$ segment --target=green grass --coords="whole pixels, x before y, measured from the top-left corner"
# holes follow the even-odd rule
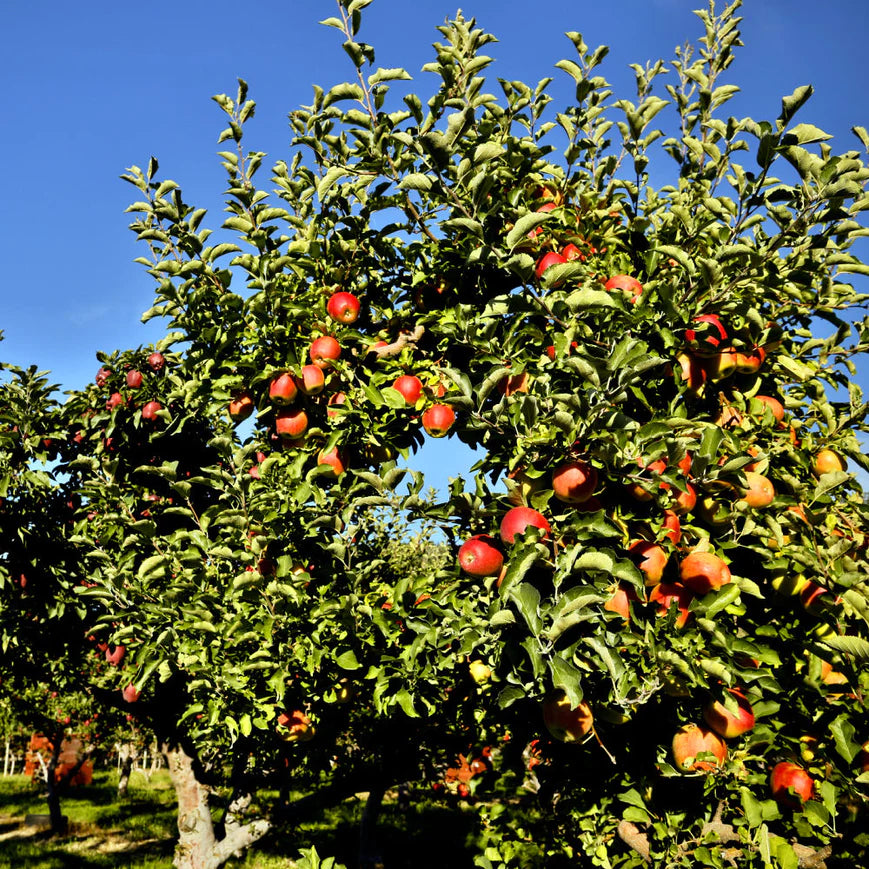
[[[170,869],[177,830],[175,796],[166,770],[156,772],[148,783],[140,773],[133,773],[126,800],[116,800],[117,776],[113,771],[96,772],[92,786],[73,789],[62,798],[62,810],[69,820],[70,828],[66,836],[52,836],[49,832],[21,826],[26,813],[47,814],[47,804],[39,789],[23,776],[0,777],[0,869],[110,869]],[[447,866],[456,869],[473,867],[474,841],[478,834],[471,814],[430,801],[426,797],[402,812],[394,803],[384,803],[377,831],[386,865],[393,869],[426,869]],[[356,865],[362,800],[352,798],[310,822],[275,829],[239,859],[231,860],[225,865],[242,869],[292,869],[300,848],[315,846],[322,857],[331,856],[351,867]]]

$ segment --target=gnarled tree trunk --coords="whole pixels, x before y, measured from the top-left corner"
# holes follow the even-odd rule
[[[162,749],[177,796],[179,837],[173,862],[176,869],[217,869],[232,855],[242,852],[268,832],[271,825],[265,818],[241,824],[241,815],[252,799],[246,794],[234,798],[228,807],[223,826],[225,833],[222,838],[217,838],[210,810],[208,788],[197,780],[192,759],[182,747],[163,744]]]

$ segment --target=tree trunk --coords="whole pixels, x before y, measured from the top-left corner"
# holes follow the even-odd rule
[[[52,751],[46,772],[46,793],[52,834],[63,835],[67,829],[67,819],[62,815],[60,801],[60,789],[56,780],[56,771],[60,754],[63,733],[56,733],[52,741]]]
[[[120,763],[117,795],[120,800],[126,798],[130,778],[134,759],[134,747],[129,743],[123,743],[119,749],[119,759]]]
[[[377,824],[384,793],[384,788],[378,784],[375,788],[370,791],[363,812],[360,828],[359,869],[382,869],[383,861],[379,851],[377,840]]]
[[[176,794],[178,805],[178,824],[179,836],[173,863],[176,869],[218,869],[229,857],[242,852],[268,832],[271,826],[268,820],[260,819],[242,825],[240,816],[250,803],[250,797],[246,794],[231,801],[224,820],[225,834],[220,840],[216,836],[210,810],[208,789],[196,779],[191,757],[180,747],[174,747],[164,744],[162,748]]]

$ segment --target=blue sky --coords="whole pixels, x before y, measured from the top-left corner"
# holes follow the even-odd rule
[[[159,323],[143,326],[138,319],[152,301],[152,280],[132,259],[139,254],[124,211],[136,191],[117,177],[131,164],[145,166],[152,153],[160,160],[161,175],[181,183],[187,201],[208,208],[211,226],[221,223],[224,173],[215,154],[223,115],[209,97],[218,92],[234,93],[237,76],[245,78],[258,105],[256,119],[248,127],[248,147],[266,151],[271,162],[285,156],[288,141],[287,112],[310,101],[312,84],[329,86],[352,76],[337,32],[316,22],[337,12],[332,1],[234,4],[221,0],[154,0],[145,5],[92,0],[79,4],[47,0],[41,4],[7,3],[0,18],[1,84],[5,100],[0,141],[0,242],[3,260],[0,359],[47,369],[64,388],[82,387],[97,371],[96,351],[138,346],[160,336]],[[857,147],[849,127],[869,124],[865,66],[869,5],[865,0],[747,0],[741,12],[744,43],[725,80],[743,89],[730,105],[731,114],[773,119],[779,112],[780,98],[801,84],[813,83],[816,93],[800,117],[834,135],[834,151]],[[489,75],[532,82],[553,74],[555,103],[570,99],[571,81],[552,64],[574,52],[563,31],[580,30],[589,45],[608,44],[612,50],[602,70],[620,96],[633,96],[630,63],[672,57],[675,46],[700,36],[700,22],[691,12],[702,0],[542,0],[521,4],[512,0],[466,0],[462,11],[500,39],[488,52],[497,59]],[[428,94],[433,77],[418,70],[434,56],[430,44],[441,37],[434,28],[457,10],[444,0],[375,0],[366,10],[361,38],[375,46],[378,66],[404,66],[414,77],[413,89]]]

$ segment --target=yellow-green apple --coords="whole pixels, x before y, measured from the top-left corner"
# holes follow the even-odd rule
[[[781,804],[791,808],[798,809],[805,802],[812,798],[814,791],[814,780],[800,765],[787,761],[783,761],[776,764],[771,771],[770,780],[770,788],[773,798]]]
[[[563,742],[570,743],[579,741],[589,733],[593,726],[593,714],[588,704],[582,700],[576,708],[572,706],[566,694],[562,691],[557,691],[543,702],[543,720],[545,726],[553,738]]]
[[[727,755],[727,747],[723,740],[712,730],[697,724],[690,724],[681,728],[673,738],[671,748],[676,767],[683,772],[697,771],[710,771],[722,765]],[[713,755],[713,760],[698,760],[698,755],[709,754]]]
[[[350,324],[356,321],[359,315],[360,305],[359,299],[353,294],[348,292],[336,292],[329,299],[327,305],[327,312],[334,321],[346,324]]]
[[[339,343],[333,336],[325,335],[314,340],[310,346],[309,351],[309,356],[313,364],[321,368],[327,368],[331,367],[334,361],[340,358],[341,352],[341,348]]]
[[[405,374],[398,377],[393,384],[393,388],[400,393],[408,405],[415,405],[422,395],[423,385],[420,379],[413,375],[409,375]]]
[[[680,373],[679,377],[681,381],[686,383],[688,393],[695,397],[699,397],[704,393],[707,376],[706,371],[695,356],[683,351],[678,354],[677,359]]]
[[[813,463],[813,471],[818,476],[827,473],[846,470],[847,464],[846,460],[832,449],[823,448],[815,455]]]
[[[270,399],[274,404],[281,405],[287,405],[292,403],[298,395],[298,387],[294,375],[289,372],[283,372],[272,379],[269,388],[269,395]]]
[[[731,573],[729,567],[721,558],[710,552],[695,551],[686,556],[680,564],[680,577],[682,584],[697,594],[705,594],[712,590],[717,589],[731,581]]]
[[[744,353],[739,351],[736,354],[736,367],[738,372],[743,373],[756,373],[761,367],[766,356],[766,350],[762,347],[758,346],[748,353]]]
[[[719,352],[704,360],[704,368],[707,374],[707,378],[713,382],[719,382],[731,376],[737,369],[737,352],[731,349],[727,349]]]
[[[442,404],[434,404],[422,414],[422,423],[426,432],[433,437],[438,438],[447,435],[455,422],[455,412],[451,406]]]
[[[570,504],[578,504],[588,500],[592,495],[598,484],[598,474],[594,467],[588,462],[581,460],[576,460],[561,464],[552,473],[552,487],[555,495],[560,501]]]
[[[733,700],[720,701],[712,700],[704,707],[703,714],[706,723],[720,736],[726,739],[737,737],[751,730],[755,724],[755,716],[751,705],[743,693],[737,689],[729,689],[728,693],[732,696]],[[735,704],[733,709],[729,708],[729,703]]]
[[[551,529],[550,524],[542,514],[531,508],[523,506],[516,506],[507,511],[500,524],[500,535],[502,542],[509,544],[513,543],[517,535],[521,537],[529,527],[535,527],[541,530],[543,537],[549,536]]]
[[[481,684],[485,683],[491,678],[492,672],[491,668],[481,660],[476,659],[469,662],[469,672],[471,677],[476,683]]]
[[[488,535],[475,535],[463,543],[458,552],[458,559],[460,567],[469,575],[477,577],[488,577],[499,573],[504,562],[503,555],[500,550],[495,539]]]

